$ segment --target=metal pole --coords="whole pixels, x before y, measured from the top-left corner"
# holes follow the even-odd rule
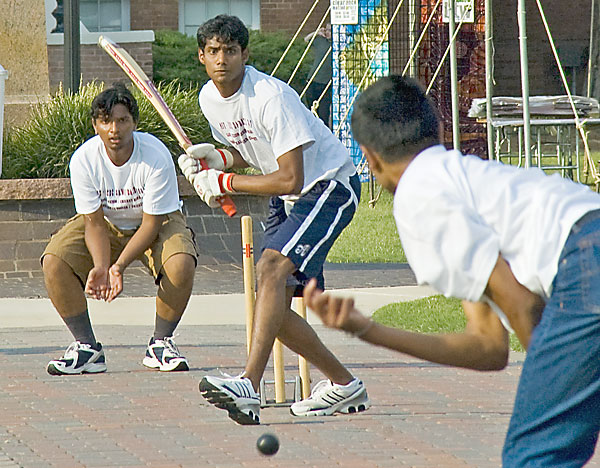
[[[0,64],[0,176],[2,172],[2,155],[3,139],[4,117],[4,108],[5,86],[5,80],[7,79],[8,73]]]
[[[485,63],[486,85],[486,116],[488,159],[492,160],[494,157],[494,129],[492,125],[493,116],[492,111],[493,85],[493,27],[492,4],[492,0],[485,0],[484,12],[485,16]]]
[[[592,97],[592,92],[595,69],[597,65],[594,62],[593,56],[598,53],[594,48],[595,44],[595,40],[598,34],[595,25],[599,1],[597,0],[592,0],[591,8],[590,23],[590,39],[589,43],[588,64],[587,87],[587,98]]]
[[[80,64],[80,17],[79,0],[64,0],[64,86],[65,90],[69,90],[73,93],[77,93],[79,90],[81,71]]]
[[[455,20],[455,0],[449,0],[449,24],[448,22],[449,37],[451,41],[450,48],[450,64],[451,86],[452,125],[453,139],[453,148],[456,150],[460,150],[460,139],[459,116],[458,91],[457,69],[456,46],[455,40],[453,40],[456,27]]]
[[[416,0],[410,0],[408,4],[408,11],[409,33],[409,51],[413,51],[416,43],[417,27]],[[416,78],[416,59],[414,55],[410,61],[409,68],[408,72],[410,77]]]
[[[524,146],[525,156],[525,168],[531,167],[531,134],[530,123],[529,100],[529,86],[528,65],[527,46],[526,19],[525,0],[518,0],[518,12],[520,55],[522,90],[523,114]]]

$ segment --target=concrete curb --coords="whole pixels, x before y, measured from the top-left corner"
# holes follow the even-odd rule
[[[182,319],[181,325],[245,325],[244,294],[216,294],[214,295],[192,295],[187,310]],[[92,300],[88,301],[91,320],[94,325],[152,325],[154,321],[154,297],[122,297],[109,304]],[[64,326],[49,299],[32,299],[10,298],[0,300],[0,328],[39,327],[49,327]],[[423,286],[400,286],[396,287],[337,289],[331,293],[346,297],[354,297],[357,308],[369,315],[379,308],[389,303],[412,300],[437,294],[433,289]],[[308,319],[309,323],[320,323],[317,317],[309,310]]]

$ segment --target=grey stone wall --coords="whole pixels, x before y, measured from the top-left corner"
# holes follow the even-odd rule
[[[50,238],[51,234],[59,229],[75,212],[72,196],[68,179],[34,179],[30,180],[0,180],[0,278],[37,277],[42,276],[39,258]],[[194,230],[200,254],[199,265],[206,265],[228,263],[241,263],[241,235],[240,216],[251,215],[254,221],[254,232],[255,252],[259,249],[262,238],[261,222],[266,219],[268,207],[266,197],[239,195],[233,197],[238,209],[238,215],[229,219],[220,209],[214,210],[205,205],[196,195],[185,179],[179,177],[180,194],[184,204],[183,211],[187,218],[189,226]],[[133,264],[131,268],[140,268],[141,263]]]

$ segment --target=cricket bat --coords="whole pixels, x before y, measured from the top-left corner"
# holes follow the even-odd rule
[[[149,101],[169,128],[177,140],[180,146],[185,150],[193,144],[162,97],[152,82],[126,50],[111,40],[101,35],[98,41],[98,45],[108,53],[123,70]],[[217,199],[221,207],[226,214],[231,217],[235,215],[237,211],[235,204],[229,196],[224,196]],[[203,169],[209,169],[205,162],[202,158],[200,161]]]

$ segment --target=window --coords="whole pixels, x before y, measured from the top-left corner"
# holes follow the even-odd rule
[[[130,29],[129,4],[129,0],[80,0],[80,18],[83,23],[90,32],[128,31]]]
[[[179,19],[180,31],[188,35],[195,36],[199,26],[207,20],[219,14],[227,14],[239,17],[249,29],[259,29],[260,25],[259,18],[260,0],[180,0]]]

